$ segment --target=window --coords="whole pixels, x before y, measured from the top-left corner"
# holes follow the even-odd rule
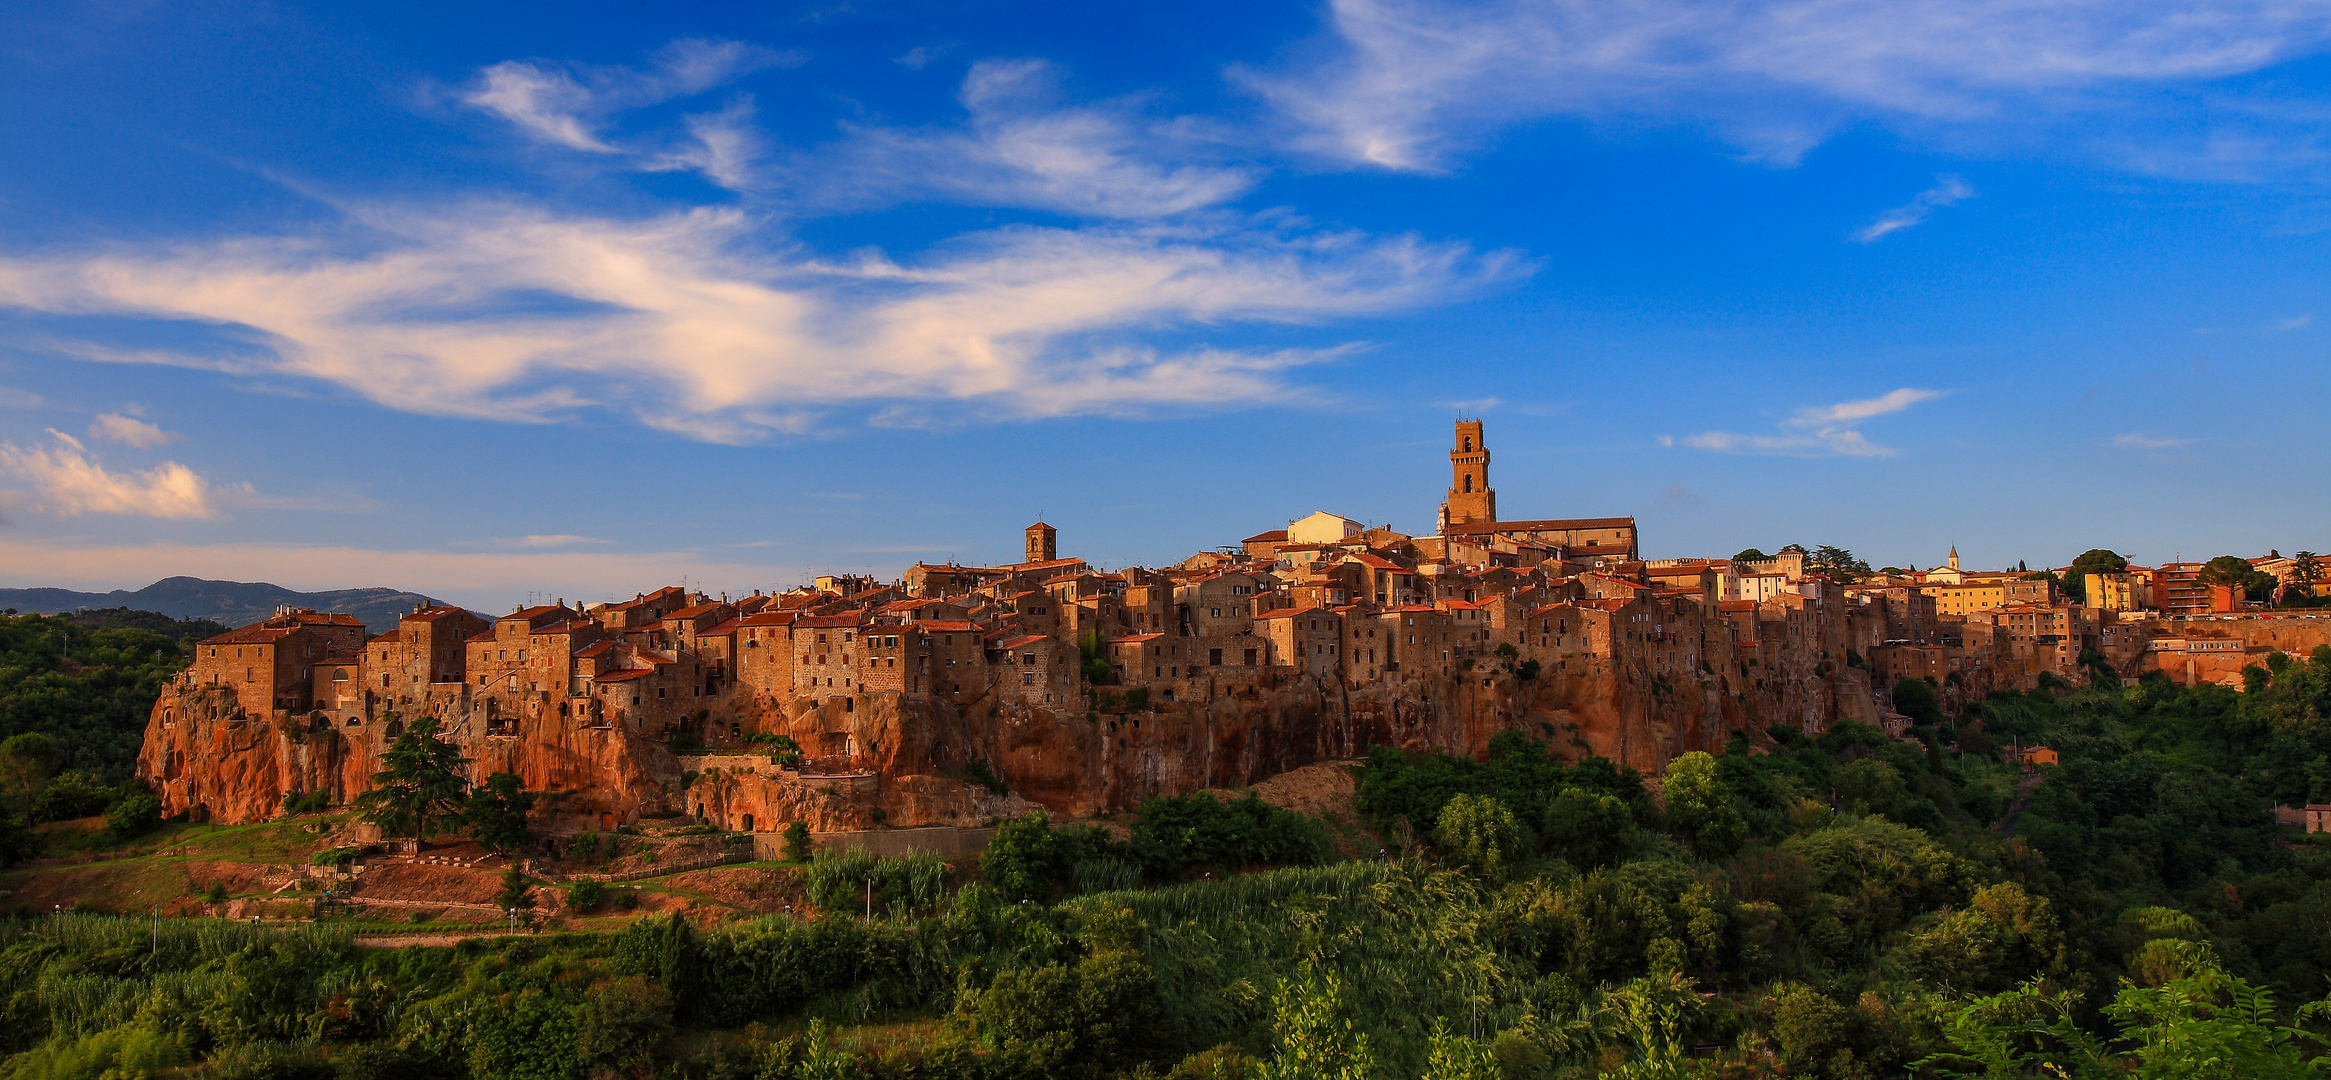
[[[1209,666],[1220,666],[1222,663],[1222,649],[1209,649]]]

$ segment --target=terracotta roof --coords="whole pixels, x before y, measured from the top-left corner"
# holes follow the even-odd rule
[[[799,618],[793,621],[791,625],[797,628],[821,628],[856,627],[861,623],[862,614],[843,614],[841,615],[811,616]]]
[[[491,643],[497,639],[494,631],[490,629],[473,635],[465,639],[465,643]]]
[[[647,669],[623,669],[610,672],[605,672],[594,676],[594,681],[604,683],[630,681],[650,676],[655,673],[651,667]]]
[[[698,637],[721,636],[733,634],[744,624],[742,618],[732,618],[700,631]]]
[[[1288,530],[1281,529],[1269,531],[1245,538],[1241,543],[1263,543],[1280,542],[1288,540],[1289,534]]]
[[[1522,532],[1599,529],[1633,528],[1636,520],[1631,517],[1614,517],[1610,518],[1560,519],[1459,523],[1453,523],[1442,530],[1444,534],[1472,535],[1503,532]]]
[[[409,621],[429,622],[463,612],[460,607],[439,605],[441,606],[427,607],[400,617],[400,622]]]
[[[663,617],[667,619],[692,618],[707,613],[727,605],[723,601],[708,601],[669,613]]]
[[[976,630],[975,624],[969,621],[953,620],[923,620],[913,625],[926,633],[937,632],[966,632]]]
[[[1346,562],[1357,562],[1365,566],[1375,569],[1390,570],[1405,573],[1411,572],[1399,564],[1372,554],[1356,554],[1347,557]]]
[[[1288,617],[1318,612],[1324,609],[1317,606],[1302,606],[1304,607],[1283,608],[1274,610],[1255,617],[1258,621]]]
[[[997,643],[992,647],[1002,650],[1008,650],[1036,642],[1048,640],[1044,635],[1026,635],[1016,637]]]
[[[1758,602],[1750,600],[1719,601],[1718,607],[1719,611],[1731,612],[1736,611],[1754,611],[1758,606]]]
[[[1108,639],[1107,644],[1141,643],[1165,637],[1164,633],[1146,633]]]
[[[296,631],[299,627],[270,627],[263,624],[254,624],[201,640],[200,645],[239,644],[268,644],[276,642]],[[380,636],[386,638],[388,633]]]
[[[572,655],[576,658],[588,658],[597,656],[615,648],[614,641],[602,640],[577,651]]]
[[[1069,558],[1012,564],[1002,569],[1016,573],[1022,573],[1083,563],[1083,559]]]
[[[381,643],[393,643],[402,641],[400,630],[392,629],[370,639],[366,644]]]
[[[302,625],[363,626],[362,622],[354,616],[342,613],[324,613],[306,609],[299,609],[276,617],[268,621],[275,622],[290,621]],[[458,610],[453,607],[443,610]]]
[[[736,620],[743,626],[754,627],[786,626],[795,622],[799,617],[798,612],[758,612]]]

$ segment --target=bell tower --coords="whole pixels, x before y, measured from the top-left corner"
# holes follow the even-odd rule
[[[1057,560],[1057,550],[1056,529],[1040,521],[1025,528],[1026,545],[1024,562],[1030,563]]]
[[[1489,485],[1487,473],[1490,456],[1485,444],[1482,420],[1457,420],[1453,447],[1450,453],[1452,483],[1441,509],[1441,525],[1493,522],[1497,520],[1495,492]]]

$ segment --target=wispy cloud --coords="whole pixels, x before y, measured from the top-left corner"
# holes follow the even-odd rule
[[[2187,438],[2170,438],[2141,433],[2125,433],[2114,436],[2111,444],[2118,448],[2153,450],[2174,448],[2191,444],[2198,440]]]
[[[172,461],[135,474],[110,472],[73,436],[50,429],[53,445],[26,447],[0,441],[0,467],[32,483],[32,501],[37,507],[56,517],[72,517],[89,513],[127,515],[168,519],[199,519],[219,516],[208,480],[183,465]]]
[[[2311,325],[2311,314],[2302,314],[2274,321],[2268,327],[2268,331],[2278,333],[2295,331]]]
[[[0,408],[28,410],[38,408],[45,404],[45,400],[40,395],[19,389],[8,387],[0,387]]]
[[[1921,224],[1933,209],[1952,205],[1973,197],[1976,192],[1961,178],[1953,174],[1937,177],[1936,185],[1921,192],[1906,204],[1883,213],[1876,220],[1853,235],[1854,242],[1869,244],[1892,233]]]
[[[559,64],[546,61],[505,61],[485,68],[455,96],[462,104],[495,115],[536,141],[580,152],[626,159],[641,169],[699,168],[714,182],[734,186],[745,178],[738,165],[750,141],[737,120],[750,114],[750,99],[743,99],[719,113],[687,119],[693,143],[677,147],[618,137],[607,130],[621,113],[704,93],[752,71],[800,61],[798,56],[743,42],[685,39],[663,46],[644,69]]]
[[[846,208],[921,198],[940,198],[983,205],[1037,208],[1099,218],[1142,219],[1166,217],[1229,202],[1248,191],[1259,179],[1259,169],[1225,161],[1227,137],[1198,117],[1151,115],[1140,98],[1073,105],[1066,100],[1061,69],[1042,60],[991,60],[973,64],[959,92],[966,122],[959,126],[906,129],[852,124],[830,145],[792,156],[773,167],[788,202],[803,207]]]
[[[137,448],[151,448],[164,445],[173,440],[173,436],[152,423],[116,413],[102,413],[95,417],[89,429],[90,436],[100,440],[114,442]]]
[[[517,538],[496,540],[497,544],[507,547],[526,549],[543,549],[569,547],[581,545],[597,545],[611,543],[607,540],[586,536],[567,534],[536,534]]]
[[[1682,437],[1660,436],[1661,446],[1683,445],[1715,452],[1791,456],[1885,457],[1896,453],[1892,448],[1876,444],[1851,425],[1880,416],[1898,413],[1914,405],[1943,396],[1943,391],[1901,387],[1878,397],[1802,409],[1782,424],[1783,431],[1766,436],[1713,431]]]
[[[1532,271],[1519,256],[1442,243],[1233,220],[1165,227],[1007,228],[961,237],[910,263],[867,254],[840,264],[760,245],[757,219],[738,211],[704,209],[638,220],[569,216],[503,204],[448,208],[353,207],[362,234],[249,237],[202,246],[0,257],[0,306],[63,314],[131,316],[241,327],[265,346],[252,357],[143,352],[126,358],[301,375],[341,385],[392,407],[418,412],[540,422],[590,408],[621,409],[645,422],[713,441],[743,442],[816,422],[814,410],[841,404],[911,404],[1015,416],[1138,412],[1155,407],[1232,408],[1301,396],[1286,374],[1333,351],[1153,350],[1129,338],[1160,328],[1366,316],[1458,296]]]
[[[1547,116],[1653,117],[1705,124],[1755,156],[1789,162],[1849,120],[1868,116],[1914,128],[2045,124],[2058,117],[2091,118],[2114,107],[2116,95],[2249,72],[2320,49],[2331,36],[2323,0],[2128,0],[2118,3],[2033,4],[2022,0],[1503,0],[1472,4],[1417,0],[1331,0],[1329,44],[1295,67],[1238,74],[1301,127],[1303,144],[1320,153],[1395,169],[1436,170],[1499,126]],[[2160,128],[2183,135],[2198,127],[2223,141],[2241,131],[2222,107],[2207,110],[2189,96],[2143,112],[2173,112]],[[2085,142],[2096,142],[2092,123],[2064,125]],[[2235,147],[2196,152],[2199,157],[2245,152]]]

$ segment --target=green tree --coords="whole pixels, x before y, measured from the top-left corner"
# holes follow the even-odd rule
[[[658,1052],[672,1030],[672,1003],[662,986],[635,975],[604,981],[587,992],[576,1014],[576,1053],[589,1066],[614,1069],[630,1075],[649,1075]]]
[[[461,813],[461,819],[473,838],[483,845],[507,855],[523,846],[529,835],[528,818],[541,793],[525,791],[519,777],[509,771],[491,774],[485,783],[471,790]]]
[[[106,810],[106,818],[109,828],[116,837],[125,839],[137,837],[151,830],[159,823],[162,807],[158,798],[141,784],[132,786]]]
[[[806,823],[798,819],[789,823],[783,831],[782,840],[784,854],[787,860],[800,861],[809,859],[814,851],[814,843]]]
[[[1662,785],[1669,830],[1705,858],[1724,858],[1736,850],[1746,833],[1746,821],[1733,805],[1730,793],[1717,774],[1717,761],[1706,752],[1695,751],[1681,756],[1670,763]]]
[[[1843,811],[1859,815],[1878,815],[1897,821],[1901,820],[1909,792],[1900,772],[1890,764],[1876,759],[1863,759],[1840,767],[1832,773],[1832,785]]]
[[[1323,971],[1305,962],[1296,983],[1281,979],[1272,995],[1274,1056],[1254,1069],[1255,1080],[1375,1080],[1375,1057],[1368,1038],[1345,1008],[1341,982],[1332,970]]]
[[[1850,550],[1830,545],[1820,545],[1807,555],[1806,568],[1808,572],[1825,574],[1838,584],[1853,584],[1870,575],[1873,571],[1865,560],[1855,556]]]
[[[45,732],[30,732],[11,737],[0,743],[0,797],[6,797],[8,810],[29,819],[42,788],[61,763],[61,753],[55,740]]]
[[[2315,585],[2322,575],[2319,556],[2312,551],[2302,550],[2293,554],[2293,575],[2301,592],[2310,597],[2317,595]]]
[[[1450,859],[1492,882],[1504,880],[1529,845],[1528,835],[1517,817],[1494,797],[1459,793],[1445,805],[1436,823],[1434,838],[1436,847]]]
[[[456,746],[439,738],[440,720],[432,716],[413,722],[384,755],[385,768],[372,776],[370,789],[358,795],[354,801],[363,819],[381,827],[385,834],[411,836],[419,846],[443,822],[459,814],[467,785],[461,771],[467,763]]]
[[[1632,813],[1624,802],[1613,795],[1566,787],[1549,802],[1541,835],[1547,851],[1583,870],[1615,864],[1627,847],[1632,830]]]
[[[1429,1035],[1427,1064],[1421,1080],[1502,1080],[1502,1074],[1491,1046],[1486,1043],[1478,1043],[1449,1031],[1446,1020],[1436,1019]]]
[[[1733,562],[1758,562],[1770,560],[1772,556],[1755,547],[1749,547],[1733,555]]]
[[[2238,556],[2226,555],[2210,559],[2196,576],[2197,583],[2214,586],[2228,586],[2236,589],[2239,596],[2252,601],[2270,600],[2279,582],[2275,576],[2259,570],[2247,560]]]
[[[2075,558],[2061,579],[2060,588],[2074,602],[2086,602],[2085,583],[2087,575],[2117,573],[2127,570],[2128,559],[2108,549],[2090,549]]]
[[[1914,725],[1931,726],[1942,724],[1944,718],[1936,692],[1923,679],[1905,678],[1894,685],[1893,692],[1894,704],[1897,711],[1910,718]]]
[[[1062,875],[1057,841],[1044,814],[1038,811],[1005,821],[983,851],[980,862],[983,881],[1008,900],[1038,900],[1048,898]]]

